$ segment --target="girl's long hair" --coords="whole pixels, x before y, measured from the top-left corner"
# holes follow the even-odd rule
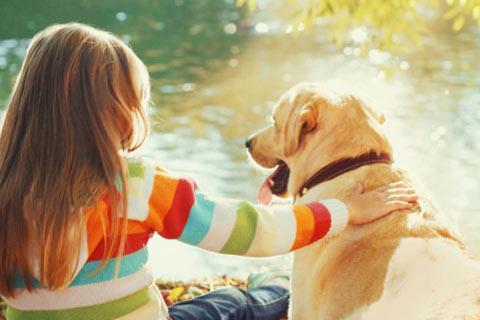
[[[125,172],[120,150],[131,151],[139,147],[145,140],[148,128],[145,105],[149,98],[150,84],[145,66],[127,45],[111,34],[82,24],[72,23],[51,26],[40,32],[32,39],[10,97],[0,137],[0,296],[14,297],[13,278],[22,275],[28,290],[33,290],[32,278],[36,278],[42,286],[52,290],[68,286],[79,267],[80,245],[85,235],[86,208],[95,204],[99,198],[107,195],[111,204],[108,220],[111,232],[107,237],[113,241],[107,242],[102,267],[114,256],[121,256],[125,242],[127,210]]]

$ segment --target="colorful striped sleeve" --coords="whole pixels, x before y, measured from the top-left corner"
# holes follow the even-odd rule
[[[163,238],[174,239],[211,251],[226,254],[263,257],[284,254],[296,249],[306,246],[320,239],[340,233],[348,223],[348,212],[346,206],[340,201],[335,199],[307,204],[266,206],[253,204],[247,201],[209,197],[200,191],[194,181],[188,178],[175,177],[157,169],[154,176],[152,192],[149,201],[148,215],[146,220],[147,224],[160,234]]]

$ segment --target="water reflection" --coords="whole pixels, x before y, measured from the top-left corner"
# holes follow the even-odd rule
[[[192,174],[205,190],[219,195],[254,199],[262,176],[248,163],[243,144],[244,138],[267,123],[275,98],[298,81],[324,81],[335,87],[369,97],[387,117],[385,128],[394,145],[396,160],[418,177],[437,200],[440,208],[448,212],[456,220],[472,251],[480,255],[480,203],[475,200],[480,193],[480,92],[480,70],[475,59],[480,46],[478,33],[472,30],[461,35],[439,32],[426,39],[425,46],[399,61],[399,70],[390,78],[386,79],[386,71],[377,66],[385,59],[393,58],[377,50],[362,58],[354,43],[340,49],[327,43],[321,30],[307,31],[298,36],[291,25],[278,21],[268,12],[262,11],[253,17],[246,17],[237,11],[233,1],[160,1],[148,0],[133,6],[128,3],[104,1],[102,15],[94,14],[95,8],[86,0],[73,5],[70,14],[44,15],[40,18],[27,11],[19,22],[0,29],[0,87],[0,105],[4,104],[28,41],[35,30],[60,19],[85,21],[112,31],[128,39],[135,50],[147,64],[151,73],[155,106],[151,111],[154,131],[145,148],[145,153],[172,169]],[[255,260],[226,257],[207,253],[170,241],[156,239],[152,245],[154,269],[158,275],[179,278],[226,272],[242,275],[255,266],[267,263],[276,263],[279,259]],[[39,10],[31,0],[26,3],[23,10]],[[361,30],[355,36],[362,38]]]

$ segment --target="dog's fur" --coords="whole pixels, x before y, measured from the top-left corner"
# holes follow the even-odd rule
[[[344,232],[336,237],[317,242],[294,253],[290,320],[341,319],[480,319],[480,264],[468,255],[461,240],[450,225],[423,195],[415,209],[398,211],[372,223],[360,226],[348,226]],[[288,188],[289,195],[296,194],[304,182],[323,166],[343,157],[354,157],[371,150],[392,153],[391,146],[380,129],[384,119],[354,96],[340,96],[323,88],[318,84],[305,83],[295,86],[282,96],[274,111],[274,124],[252,136],[250,150],[253,159],[263,167],[272,168],[281,160],[285,161],[291,170]],[[405,172],[394,165],[375,164],[359,168],[312,188],[296,202],[304,203],[316,200],[333,198],[344,199],[352,193],[357,183],[361,182],[367,191],[392,182],[409,179]]]

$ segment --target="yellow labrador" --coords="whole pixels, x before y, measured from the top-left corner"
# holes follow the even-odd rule
[[[289,313],[292,320],[339,319],[480,319],[480,263],[471,258],[466,251],[462,242],[448,223],[443,221],[442,216],[427,199],[423,198],[414,209],[399,211],[367,225],[359,226],[348,226],[344,232],[336,237],[315,243],[294,253],[292,276],[292,295]],[[323,168],[334,165],[341,159],[352,159],[356,161],[366,155],[392,155],[392,148],[380,128],[384,119],[354,96],[340,96],[322,88],[319,84],[305,83],[293,87],[280,98],[273,113],[274,124],[252,136],[247,143],[252,157],[260,165],[267,168],[278,167],[262,188],[262,197],[266,197],[266,188],[278,195],[294,195],[299,204],[321,199],[337,198],[342,199],[351,194],[357,182],[361,182],[368,191],[385,184],[408,179],[405,172],[388,161],[365,161],[357,168],[337,172],[338,176],[304,187],[306,182]]]

